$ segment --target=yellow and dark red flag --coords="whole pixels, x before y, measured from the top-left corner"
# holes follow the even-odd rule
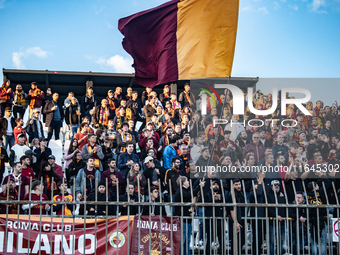
[[[154,8],[137,13],[119,20],[118,28],[124,36],[123,47],[134,58],[135,82],[148,87],[153,87],[157,85],[179,80],[184,80],[196,78],[229,77],[231,73],[236,39],[239,0],[172,0]]]

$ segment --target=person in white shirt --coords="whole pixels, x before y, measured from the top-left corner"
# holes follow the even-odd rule
[[[235,141],[238,136],[240,132],[244,131],[245,129],[243,125],[243,123],[238,123],[239,119],[239,116],[237,115],[233,115],[231,121],[233,123],[228,123],[225,127],[225,131],[229,130],[230,132],[231,130],[230,139],[230,140]]]

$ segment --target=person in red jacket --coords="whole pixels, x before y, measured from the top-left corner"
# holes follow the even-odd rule
[[[30,100],[29,109],[29,117],[31,117],[34,109],[40,109],[42,105],[44,97],[45,97],[44,93],[42,90],[38,89],[38,83],[36,82],[32,82],[31,85],[31,89],[26,97],[26,100]]]
[[[84,145],[86,145],[88,142],[88,129],[89,125],[86,123],[81,123],[79,130],[75,135],[74,138],[75,139],[78,141],[78,149],[81,151]]]
[[[51,170],[56,172],[56,173],[62,177],[64,176],[63,172],[62,167],[55,163],[55,157],[54,155],[50,155],[49,157],[48,155],[48,163],[50,164],[51,168]]]

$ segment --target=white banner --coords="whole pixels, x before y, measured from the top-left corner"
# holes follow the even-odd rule
[[[336,218],[332,218],[332,227],[333,231],[331,232],[333,232],[332,237],[333,235],[333,242],[339,242],[340,238],[339,233],[340,219]]]

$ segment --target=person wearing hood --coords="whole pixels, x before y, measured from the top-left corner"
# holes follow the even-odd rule
[[[106,183],[102,181],[99,181],[97,191],[94,191],[88,196],[87,201],[104,202],[114,201],[114,199],[109,192],[110,191],[106,191]],[[109,214],[107,215],[112,215],[113,211],[112,210],[112,206],[108,205],[99,205],[89,204],[86,206],[87,212],[88,210],[88,215],[104,215]]]
[[[245,241],[244,237],[246,228],[244,219],[243,218],[245,217],[247,208],[245,207],[236,207],[237,212],[235,216],[234,206],[230,206],[232,207],[227,207],[228,214],[230,219],[229,222],[229,236],[231,244],[231,254],[234,254],[234,248],[235,250],[233,238],[238,238],[238,248],[241,241],[240,248],[244,245]],[[235,200],[236,203],[245,203],[246,199],[245,195],[242,190],[241,184],[241,180],[237,178],[232,181],[234,190]],[[232,193],[231,191],[226,201],[226,203],[233,203],[232,198]],[[236,222],[237,228],[237,233],[234,233],[234,222]]]

